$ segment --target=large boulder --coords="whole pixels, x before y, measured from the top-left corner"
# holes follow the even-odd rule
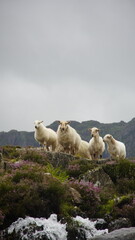
[[[97,237],[93,237],[92,240],[134,240],[135,238],[135,227],[132,227],[128,228],[123,228],[116,230],[113,231],[107,234],[98,236]]]

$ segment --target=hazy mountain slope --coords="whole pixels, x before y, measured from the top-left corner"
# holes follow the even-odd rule
[[[88,128],[95,127],[101,128],[100,129],[100,134],[102,137],[106,134],[109,133],[111,134],[117,139],[124,142],[126,144],[127,152],[127,157],[131,157],[135,156],[135,118],[132,119],[132,120],[127,123],[123,122],[123,121],[116,123],[112,123],[106,124],[91,120],[89,121],[83,121],[82,123],[75,121],[71,121],[71,126],[74,127],[84,140],[89,141],[91,137]],[[34,136],[34,132],[28,132],[22,131],[12,130],[8,132],[0,132],[0,146],[5,145],[18,145],[22,147],[27,146],[39,146],[39,144],[35,141]],[[58,122],[56,120],[55,122],[48,126],[49,127],[56,131],[58,126]],[[104,156],[107,156],[106,152]]]

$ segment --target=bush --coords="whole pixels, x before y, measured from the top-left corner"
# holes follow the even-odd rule
[[[36,153],[38,152],[31,150],[33,151],[28,150],[30,151],[27,151],[21,154],[23,155],[21,156],[23,160],[25,160],[26,162],[26,160],[34,162],[41,164],[42,164],[45,162],[43,161],[45,157],[44,156],[42,153]]]
[[[2,212],[2,216],[6,215],[5,216],[3,223],[0,228],[4,228],[8,226],[19,217],[31,216],[36,217],[49,217],[51,213],[55,213],[59,215],[64,216],[68,210],[63,208],[63,203],[71,205],[71,199],[68,192],[68,187],[52,176],[45,173],[45,167],[41,167],[37,164],[31,164],[27,163],[19,168],[15,169],[11,169],[2,176],[0,178],[0,208]]]
[[[72,180],[70,183],[70,185],[74,188],[81,194],[82,200],[79,206],[81,210],[81,211],[86,212],[88,217],[93,218],[91,217],[96,217],[96,214],[98,210],[99,206],[100,200],[99,196],[100,188],[94,186],[94,184],[90,182],[82,180],[80,181],[76,180]]]
[[[86,172],[94,167],[94,165],[91,161],[83,159],[77,159],[73,160],[73,161],[69,163],[68,167],[67,172],[70,177],[77,178],[84,174]]]
[[[104,165],[103,170],[104,168],[104,170],[110,177],[115,184],[118,183],[119,179],[127,178],[130,179],[135,179],[135,164],[131,162],[130,161],[125,159],[126,160],[122,160],[117,163],[113,164],[108,164]]]
[[[123,205],[120,209],[120,207],[118,208],[117,206],[114,210],[115,212],[118,216],[130,219],[132,226],[134,226],[135,224],[135,197],[133,197],[132,200],[128,201],[128,203],[123,204]]]
[[[135,191],[135,179],[131,178],[132,179],[126,178],[121,178],[123,179],[119,179],[119,180],[116,187],[117,192],[121,193],[119,194],[123,194],[134,193]]]
[[[116,187],[116,191],[120,194],[124,194],[133,193],[135,190],[135,164],[132,162],[128,160],[122,160],[116,164],[105,164],[107,165],[103,166],[104,170],[110,177],[114,183]]]
[[[5,146],[3,147],[2,148],[2,152],[4,157],[7,157],[11,159],[14,158],[18,158],[20,154],[19,153],[17,150],[18,147],[16,146]]]

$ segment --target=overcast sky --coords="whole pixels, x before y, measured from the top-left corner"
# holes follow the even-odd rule
[[[96,120],[105,123],[118,122],[122,120],[126,122],[130,121],[135,115],[135,0],[18,0],[0,0],[0,84],[1,88],[0,95],[0,131],[8,131],[12,129],[30,131],[34,130],[34,120],[44,120],[45,127],[56,120],[74,120],[79,121]]]

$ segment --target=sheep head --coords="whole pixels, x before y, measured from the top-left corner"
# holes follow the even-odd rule
[[[104,142],[109,143],[114,141],[114,139],[112,135],[108,134],[106,134],[103,139]]]
[[[58,121],[60,125],[59,126],[60,131],[62,132],[66,132],[68,128],[68,124],[70,124],[70,121]]]
[[[97,137],[95,136],[99,135],[99,131],[101,130],[95,127],[87,129],[91,132],[91,136],[93,137]]]
[[[40,125],[43,121],[35,120],[34,125],[35,125],[35,129],[38,129]]]

